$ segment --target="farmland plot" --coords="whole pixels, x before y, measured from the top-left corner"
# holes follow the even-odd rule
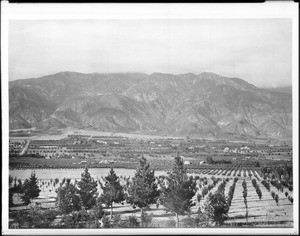
[[[196,203],[191,209],[190,216],[196,216],[199,208],[204,211],[205,207],[205,203],[210,193],[217,191],[223,180],[225,184],[224,190],[224,194],[227,198],[230,188],[234,183],[234,176],[240,174],[239,180],[237,181],[229,210],[228,219],[224,224],[241,223],[257,223],[261,225],[267,226],[273,222],[275,226],[279,222],[287,227],[293,226],[293,205],[285,194],[286,191],[290,197],[294,194],[286,188],[281,192],[270,183],[270,192],[261,182],[260,173],[256,170],[237,170],[204,169],[195,171],[198,174],[192,173],[188,175],[198,176],[197,184],[198,190],[192,200]],[[39,179],[38,183],[41,190],[40,196],[32,202],[40,202],[44,208],[51,208],[55,207],[56,195],[55,191],[59,186],[63,178],[71,178],[71,182],[79,181],[82,169],[36,169],[35,171]],[[174,220],[174,215],[166,212],[164,206],[152,204],[147,212],[152,218],[152,227],[166,227],[169,221]],[[138,209],[133,209],[131,205],[124,203],[124,204],[114,204],[114,212],[119,213],[124,217],[134,214],[139,218],[141,213]],[[104,183],[104,178],[108,173],[110,169],[91,169],[90,170],[91,175],[97,182],[97,190],[100,195],[102,191],[100,183]],[[134,175],[135,170],[121,169],[114,169],[120,178],[121,183],[124,187],[127,181]],[[17,170],[19,171],[10,170],[10,174],[14,177],[24,179],[30,176],[32,170]],[[243,196],[243,190],[242,183],[245,178],[247,186],[247,193],[248,217],[246,217],[246,209]],[[262,193],[261,200],[259,197],[252,183],[251,179],[256,179],[258,186]],[[278,195],[278,206],[271,194],[272,190]],[[13,199],[16,204],[20,203],[20,197],[16,193]],[[155,176],[166,175],[165,171],[155,171]],[[59,183],[54,184],[54,177],[59,179]],[[17,210],[22,209],[16,205],[12,210]],[[256,178],[244,177],[244,172],[246,176],[251,176]],[[181,220],[188,216],[180,216]],[[110,208],[103,208],[108,212]],[[201,195],[200,201],[196,198]],[[53,179],[49,179],[49,176],[53,176]],[[230,173],[229,177],[226,175]]]
[[[269,191],[258,181],[258,185],[262,192],[262,197],[260,201],[259,198],[252,184],[250,179],[246,179],[247,186],[247,190],[248,194],[247,198],[248,208],[248,216],[246,219],[246,208],[244,203],[243,194],[242,182],[238,180],[235,192],[229,212],[229,218],[226,223],[249,222],[265,222],[266,226],[268,223],[266,222],[283,222],[287,226],[291,226],[293,222],[293,206],[288,200],[282,192],[278,191],[275,187],[271,187],[271,191],[273,191],[279,195],[279,204],[277,205],[275,201],[272,197]]]

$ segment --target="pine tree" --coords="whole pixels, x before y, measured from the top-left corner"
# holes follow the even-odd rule
[[[82,201],[83,206],[87,209],[89,209],[93,207],[96,203],[96,201],[98,196],[97,189],[97,181],[96,181],[93,179],[88,171],[88,170],[87,166],[84,171],[81,175],[81,179],[77,184],[79,189],[78,190],[79,193]]]
[[[175,213],[176,217],[176,226],[179,227],[179,220],[178,215],[183,215],[190,211],[190,208],[196,204],[192,202],[192,198],[196,192],[196,181],[194,181],[192,176],[188,177],[186,173],[186,169],[183,164],[183,160],[179,156],[175,157],[175,162],[173,167],[172,172],[168,173],[167,182],[169,183],[166,185],[161,183],[161,193],[160,200],[167,210],[168,211]]]
[[[35,173],[32,173],[30,178],[25,180],[25,181],[22,187],[22,191],[20,191],[24,194],[21,197],[25,204],[26,205],[30,204],[32,199],[36,198],[40,195],[39,194],[41,191],[38,186],[38,180]]]
[[[139,165],[132,180],[129,185],[128,189],[128,193],[127,202],[131,204],[134,208],[137,207],[141,209],[141,221],[143,221],[143,211],[148,209],[150,205],[156,203],[159,195],[157,188],[157,184],[155,182],[155,178],[154,171],[150,169],[150,165],[146,161],[146,160],[143,156],[140,160]],[[141,226],[144,227],[144,222],[141,222]]]
[[[228,218],[229,204],[223,192],[218,191],[214,193],[209,195],[206,201],[205,206],[205,211],[209,218],[218,225],[222,225],[224,221]]]
[[[76,187],[74,184],[72,184],[70,179],[66,179],[60,186],[56,191],[57,195],[57,204],[58,208],[63,212],[61,213],[69,213],[76,210],[80,210],[82,205],[81,201],[80,196]]]
[[[113,169],[112,167],[109,174],[105,178],[105,184],[100,183],[103,192],[100,197],[100,201],[107,205],[105,206],[109,206],[111,207],[111,211],[110,216],[112,219],[113,209],[113,203],[120,203],[124,201],[125,200],[125,196],[123,188],[120,183],[119,180],[119,178],[115,173]]]

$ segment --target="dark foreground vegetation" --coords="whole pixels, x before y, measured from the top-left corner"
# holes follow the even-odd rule
[[[190,213],[190,208],[196,204],[192,200],[197,190],[196,182],[199,178],[199,176],[194,177],[188,176],[181,157],[176,157],[174,161],[172,171],[166,176],[155,177],[149,163],[142,157],[140,161],[133,178],[124,185],[120,184],[119,178],[111,167],[110,173],[105,178],[104,184],[101,184],[102,193],[100,195],[97,190],[97,181],[92,178],[87,167],[82,174],[80,181],[71,182],[70,178],[59,182],[56,178],[52,184],[60,184],[56,191],[56,207],[53,209],[43,209],[41,205],[37,204],[30,204],[35,198],[39,196],[40,191],[37,181],[37,176],[33,173],[29,179],[26,179],[24,183],[20,180],[10,178],[10,187],[9,191],[10,207],[14,206],[12,196],[17,192],[21,197],[26,209],[15,211],[10,210],[10,227],[15,228],[118,228],[151,227],[151,215],[147,214],[149,207],[154,204],[164,206],[166,210],[174,215],[174,226],[179,227],[179,215],[186,215]],[[209,225],[222,225],[228,216],[228,210],[229,210],[227,198],[224,194],[224,188],[220,188],[214,193],[209,195],[206,201],[205,212],[199,211],[197,217],[185,219],[182,223],[187,226],[197,227],[204,224]],[[137,208],[141,211],[140,217],[133,215],[127,217],[123,217],[119,214],[114,214],[113,210],[116,203],[126,203],[131,204],[133,208]],[[110,207],[110,212],[104,210],[105,207]],[[215,184],[221,179],[216,179]],[[198,197],[199,202],[201,198]]]
[[[145,158],[139,159],[134,177],[125,179],[121,176],[117,176],[113,168],[111,168],[109,174],[103,178],[104,182],[99,181],[101,192],[97,189],[97,180],[92,178],[86,166],[80,180],[71,181],[71,179],[51,179],[49,184],[57,186],[55,208],[45,208],[34,200],[39,196],[42,186],[33,171],[31,178],[24,180],[9,178],[9,184],[10,228],[118,228],[155,227],[152,223],[152,216],[149,212],[151,206],[164,206],[165,211],[173,216],[174,221],[169,221],[165,227],[208,227],[213,226],[221,227],[240,226],[236,223],[227,223],[229,209],[232,204],[236,184],[239,180],[238,176],[234,178],[233,182],[225,194],[225,188],[230,179],[225,176],[223,179],[212,176],[209,183],[208,178],[197,175],[188,176],[186,167],[182,159],[178,156],[174,158],[171,170],[168,175],[155,176],[152,168]],[[292,167],[283,163],[282,165],[260,167],[260,175],[249,176],[260,200],[262,196],[260,183],[267,189],[278,206],[278,194],[270,190],[270,186],[274,186],[279,191],[286,189],[292,192],[293,180]],[[115,205],[127,203],[141,213],[124,216],[118,212],[114,212]],[[247,192],[248,186],[243,178],[243,196],[246,209],[246,219],[248,216],[248,196]],[[16,210],[13,200],[14,193],[21,197],[23,207]],[[197,214],[191,215],[191,208],[202,201],[205,208],[199,208]],[[286,198],[293,204],[293,199],[289,192],[285,192]],[[256,221],[244,224],[249,226],[260,225]],[[182,218],[178,216],[187,216]]]

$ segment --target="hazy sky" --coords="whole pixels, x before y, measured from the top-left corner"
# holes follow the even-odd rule
[[[63,71],[73,71],[85,73],[136,72],[143,72],[149,74],[155,72],[170,73],[174,74],[189,73],[213,72],[224,76],[241,78],[259,87],[269,87],[291,85],[292,55],[292,30],[291,20],[284,19],[203,19],[187,20],[183,19],[173,20],[160,19],[154,20],[143,20],[130,19],[126,20],[14,20],[9,22],[9,80],[38,77]]]

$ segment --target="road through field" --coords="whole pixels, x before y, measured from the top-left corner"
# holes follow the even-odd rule
[[[21,155],[21,156],[25,154],[27,152],[30,142],[31,141],[27,139],[25,144],[23,148],[21,150],[19,155]]]

